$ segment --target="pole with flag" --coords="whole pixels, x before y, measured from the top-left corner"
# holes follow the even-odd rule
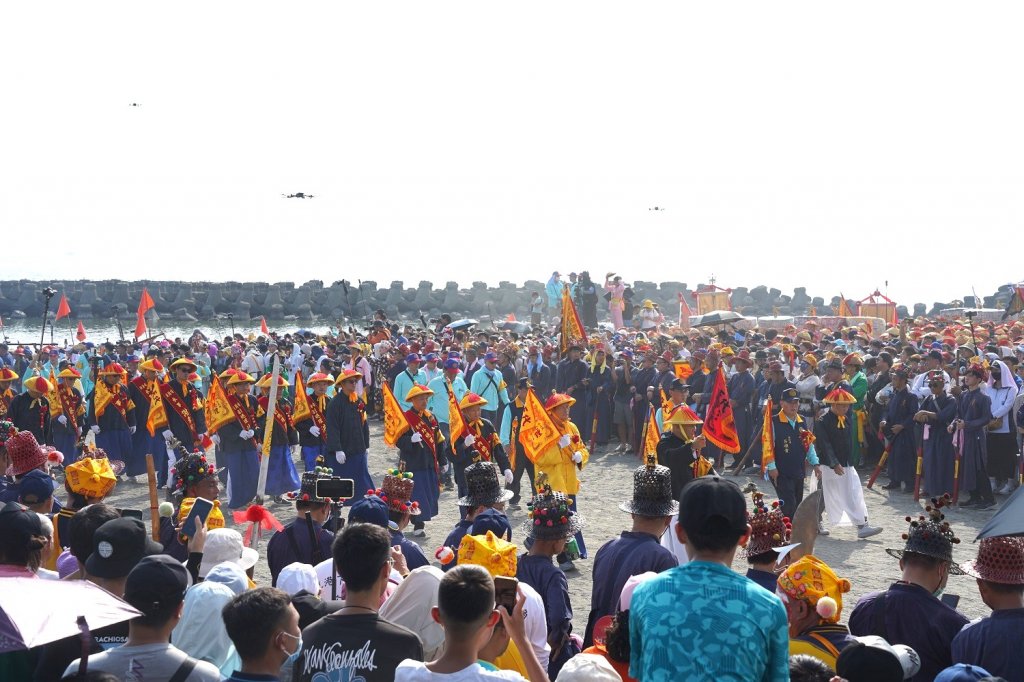
[[[563,284],[561,311],[561,331],[560,350],[562,355],[566,354],[570,346],[577,342],[583,342],[586,338],[586,334],[577,310],[570,296],[568,284]]]
[[[69,333],[71,329],[71,317],[70,319],[71,310],[65,294],[63,292],[62,294],[55,317],[55,321],[58,321],[64,317],[68,317],[69,321]]]
[[[79,320],[76,333],[76,338],[79,342],[83,342],[87,339],[86,331],[82,322]]]
[[[269,329],[264,316],[261,316],[261,324],[260,328],[262,334],[267,335],[270,333]]]
[[[560,438],[560,434],[532,388],[528,390],[520,425],[520,440],[526,455],[532,462],[536,463],[543,451]]]
[[[145,315],[147,311],[155,307],[155,304],[147,289],[144,286],[140,299],[139,305],[137,311],[137,322],[134,336],[138,339],[144,338],[147,328],[145,319]]]
[[[686,330],[690,329],[690,321],[689,319],[692,314],[683,292],[679,292],[677,293],[679,304],[679,325],[682,329]]]
[[[385,381],[382,385],[384,421],[384,443],[390,447],[396,447],[398,439],[411,427],[389,385]]]
[[[739,453],[740,445],[730,401],[723,368],[720,363],[718,367],[714,372],[712,387],[702,432],[706,439],[725,452],[732,454]]]
[[[267,412],[264,429],[264,435],[261,447],[261,456],[256,499],[258,504],[262,504],[265,493],[269,464],[271,446],[276,408],[277,408],[278,386],[281,368],[280,356],[275,355],[270,385]]]

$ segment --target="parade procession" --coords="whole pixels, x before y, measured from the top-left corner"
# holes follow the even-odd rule
[[[606,311],[588,273],[564,279],[556,271],[540,296],[547,305],[528,325],[391,319],[380,309],[367,320],[321,331],[273,329],[265,322],[218,338],[198,327],[188,338],[148,333],[143,293],[135,339],[95,342],[83,333],[76,343],[0,343],[0,610],[10,624],[0,656],[1,679],[342,680],[440,680],[468,659],[481,676],[450,679],[609,680],[739,679],[983,679],[1024,680],[1015,647],[1024,632],[1024,457],[1024,287],[1013,288],[1002,316],[978,320],[975,312],[899,318],[895,306],[834,309],[801,318],[751,318],[706,307],[723,302],[720,287],[708,285],[668,314],[650,300],[631,301],[629,286],[611,272],[604,283]]]

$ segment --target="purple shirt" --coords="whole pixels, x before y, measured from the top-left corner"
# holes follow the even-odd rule
[[[953,639],[968,622],[964,616],[940,601],[918,584],[895,583],[885,592],[874,592],[862,597],[855,606],[849,620],[850,633],[855,636],[874,635],[881,636],[891,643],[908,645],[916,651],[921,660],[921,668],[918,674],[911,679],[917,682],[930,682],[942,670],[953,663],[950,648]],[[884,596],[884,614],[879,601]]]
[[[954,663],[966,663],[982,667],[994,676],[999,676],[1011,682],[1024,682],[1024,668],[1021,664],[1019,651],[1024,639],[1024,608],[993,611],[990,617],[980,619],[967,624],[952,641],[952,659]]]
[[[671,551],[661,545],[658,538],[650,534],[623,530],[620,536],[604,544],[598,551],[594,559],[591,609],[584,638],[584,647],[591,646],[594,625],[599,618],[617,613],[621,591],[629,577],[649,571],[660,573],[678,565],[677,559]]]

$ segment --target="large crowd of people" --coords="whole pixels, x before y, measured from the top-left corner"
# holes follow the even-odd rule
[[[235,680],[753,680],[1024,679],[1014,646],[1024,635],[1024,541],[1019,537],[986,537],[970,562],[954,559],[957,538],[945,516],[953,508],[992,509],[1020,487],[1024,420],[1024,323],[909,319],[896,326],[793,324],[780,329],[693,328],[634,296],[614,272],[600,286],[586,272],[563,283],[557,271],[534,299],[530,325],[459,325],[446,314],[429,325],[392,322],[380,311],[361,329],[208,338],[200,329],[187,339],[48,346],[0,345],[0,579],[91,581],[138,611],[131,619],[29,647],[9,644],[0,655],[0,679]],[[852,525],[860,539],[906,523],[903,546],[891,548],[895,581],[887,590],[862,596],[840,621],[851,583],[794,538],[793,522],[808,490],[820,488],[823,506],[812,514],[812,534]],[[626,530],[614,538],[588,537],[576,504],[595,450],[613,456],[638,455],[631,495],[619,501]],[[148,478],[147,454],[166,499],[149,525],[109,504],[117,486],[143,485]],[[883,474],[887,493],[924,500],[919,518],[869,518],[862,488]],[[949,575],[971,575],[992,615],[970,623],[943,594]],[[398,450],[392,468],[370,471],[371,421]],[[259,557],[248,536],[260,523],[276,529],[265,550],[271,585],[252,581]],[[591,604],[573,604],[565,575],[583,569],[594,574]],[[443,489],[456,490],[459,519],[454,528],[435,528]],[[570,337],[561,318],[567,290],[586,333]],[[726,471],[756,473],[764,482],[741,491]],[[528,509],[526,524],[514,529],[505,510],[517,505]],[[325,491],[351,479],[351,497]],[[737,553],[750,564],[746,576],[732,570]],[[430,537],[439,548],[425,553],[418,539]],[[280,524],[266,510],[295,516]]]

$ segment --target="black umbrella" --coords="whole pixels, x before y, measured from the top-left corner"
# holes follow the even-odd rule
[[[976,537],[976,541],[988,537],[1011,536],[1019,536],[1024,535],[1024,487],[1019,487],[1016,491],[1006,499],[998,510],[989,520]]]
[[[716,310],[703,315],[696,319],[691,326],[704,326],[726,324],[746,319],[741,315],[732,311],[728,311]]]
[[[478,321],[473,319],[467,318],[463,318],[452,322],[447,326],[453,330],[467,329],[479,323]]]

